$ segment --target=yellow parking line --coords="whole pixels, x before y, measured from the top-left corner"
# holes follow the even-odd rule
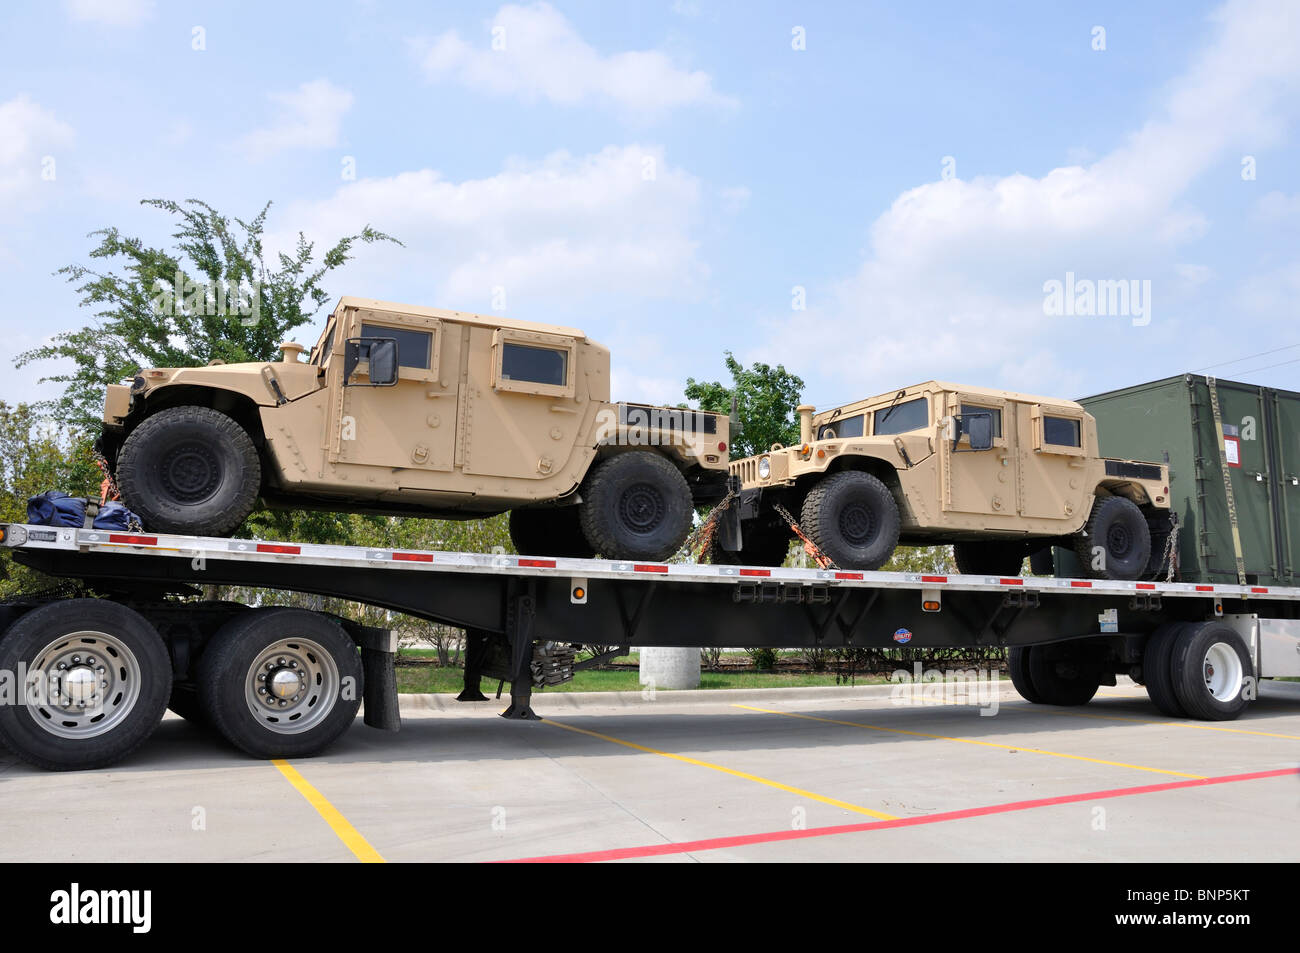
[[[1197,779],[1201,779],[1205,776],[1157,768],[1051,751],[1018,745],[1013,745],[925,733],[916,731],[838,720],[737,704],[733,707],[759,712],[878,731],[975,745],[979,746],[1033,753],[1166,775]]]
[[[896,816],[814,793],[806,790],[702,760],[659,750],[589,730],[561,723],[544,717],[543,722],[569,731],[586,735],[642,752],[654,754],[697,767],[703,767],[789,793],[848,811],[883,820],[896,820]]]
[[[1173,726],[1223,732],[1300,741],[1300,736],[1256,730],[1235,728],[1174,719],[1164,720],[1155,720],[1124,716],[1102,715],[1086,712],[1046,708],[1026,703],[1026,705],[1003,705],[1002,709],[1029,714],[1041,713],[1103,720],[1118,721],[1149,725]]]
[[[273,763],[287,780],[296,788],[317,811],[348,849],[363,863],[385,863],[384,859],[335,807],[288,762],[280,759],[274,759]]]

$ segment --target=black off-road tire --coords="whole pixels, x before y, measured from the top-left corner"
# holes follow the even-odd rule
[[[590,558],[596,554],[583,532],[578,506],[561,507],[520,509],[512,510],[509,515],[509,532],[514,546],[518,554],[572,558]]]
[[[213,536],[226,536],[243,522],[255,505],[261,486],[261,468],[257,450],[248,434],[235,420],[213,409],[197,406],[183,406],[162,410],[140,423],[126,439],[118,455],[116,477],[125,505],[140,516],[145,528],[153,531]]]
[[[782,566],[789,553],[794,536],[784,524],[754,520],[742,525],[742,549],[736,553],[722,549],[715,539],[709,560],[714,564],[778,567]]]
[[[1124,497],[1096,497],[1084,531],[1075,541],[1075,552],[1084,575],[1096,578],[1118,580],[1134,580],[1142,578],[1150,562],[1151,544],[1150,530],[1145,516],[1136,504]],[[1094,546],[1103,550],[1100,567],[1094,567]]]
[[[953,545],[954,560],[959,574],[968,575],[1019,576],[1026,556],[1026,544],[1019,540],[983,540],[958,542]]]
[[[1063,706],[1078,706],[1086,704],[1094,697],[1100,685],[1102,673],[1101,654],[1097,645],[1091,644],[1091,640],[1075,640],[1036,646],[1029,655],[1028,670],[1035,691],[1044,704]]]
[[[584,481],[581,490],[580,520],[585,537],[594,551],[607,558],[665,561],[679,550],[689,534],[694,513],[690,488],[684,476],[671,461],[658,453],[636,450],[617,454],[599,463]]]
[[[1188,714],[1175,691],[1172,672],[1172,654],[1174,645],[1188,623],[1170,623],[1157,628],[1148,639],[1144,651],[1142,670],[1144,686],[1151,701],[1160,712],[1170,717],[1183,718]]]
[[[200,659],[196,679],[204,718],[231,744],[256,758],[288,758],[312,756],[331,745],[353,724],[363,696],[363,672],[357,646],[340,625],[319,613],[293,608],[258,609],[231,620],[213,636]],[[286,709],[264,706],[259,688],[267,687],[278,671],[306,670],[313,665],[318,670],[332,667],[333,675],[306,679],[298,702],[285,697]],[[301,661],[293,670],[287,666],[289,661]],[[250,703],[250,693],[258,705]]]
[[[107,600],[86,598],[53,602],[30,611],[11,625],[0,641],[0,670],[11,674],[23,671],[49,685],[49,678],[38,675],[44,661],[58,672],[57,658],[75,651],[94,660],[94,666],[114,666],[109,685],[114,697],[105,699],[88,719],[86,713],[69,715],[84,722],[82,736],[72,737],[53,733],[76,722],[65,722],[48,698],[36,700],[36,713],[28,706],[23,684],[14,679],[11,686],[18,694],[12,703],[0,705],[0,741],[17,756],[38,767],[53,770],[80,770],[106,767],[130,755],[148,739],[162,719],[172,684],[172,667],[168,650],[153,626],[136,611]],[[105,641],[101,636],[110,637],[117,645]]]
[[[1029,668],[1029,661],[1036,646],[1013,646],[1008,649],[1008,672],[1014,688],[1025,700],[1035,704],[1042,704],[1044,699],[1034,686]]]
[[[1170,672],[1174,691],[1183,708],[1190,717],[1214,721],[1235,719],[1248,707],[1251,698],[1246,689],[1255,684],[1255,674],[1250,654],[1244,641],[1234,629],[1219,620],[1186,624],[1173,642]],[[1219,689],[1217,697],[1213,690],[1214,686]]]
[[[876,570],[889,561],[898,543],[900,516],[897,503],[888,487],[873,475],[858,471],[845,471],[824,477],[806,496],[801,510],[801,528],[820,550],[840,567],[848,569]]]

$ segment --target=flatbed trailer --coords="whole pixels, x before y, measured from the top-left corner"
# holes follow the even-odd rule
[[[95,598],[39,593],[0,604],[0,741],[33,764],[53,769],[102,767],[126,756],[148,738],[167,709],[211,724],[234,745],[258,757],[304,757],[323,749],[351,726],[364,697],[366,725],[398,729],[394,634],[307,609],[246,606],[200,599],[203,585],[242,586],[337,597],[461,628],[468,634],[463,700],[481,700],[485,677],[511,684],[506,718],[532,718],[531,693],[601,659],[576,661],[575,646],[618,645],[606,658],[638,646],[883,648],[1005,647],[1015,688],[1032,703],[1082,704],[1122,673],[1147,686],[1152,702],[1166,714],[1209,719],[1235,718],[1255,698],[1258,678],[1300,676],[1300,588],[756,567],[474,554],[0,524],[0,539],[18,561],[56,577],[83,580]]]

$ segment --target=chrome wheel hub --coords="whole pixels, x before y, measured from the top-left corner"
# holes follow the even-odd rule
[[[308,730],[326,718],[336,703],[341,687],[339,671],[332,657],[319,645],[311,640],[288,638],[272,644],[261,652],[250,667],[245,680],[245,696],[250,712],[267,728],[278,733],[293,734]]]
[[[25,676],[25,703],[36,724],[57,737],[78,739],[96,737],[111,730],[127,717],[138,699],[142,681],[140,663],[123,641],[105,633],[87,630],[62,636],[45,647],[34,656]]]

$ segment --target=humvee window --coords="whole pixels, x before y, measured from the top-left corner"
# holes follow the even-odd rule
[[[1000,438],[1002,435],[1002,428],[1001,409],[986,407],[976,405],[962,404],[959,411],[962,416],[979,413],[987,413],[991,415],[993,427],[993,434],[994,438]]]
[[[922,397],[900,403],[890,408],[875,412],[875,423],[874,434],[879,435],[889,435],[906,433],[926,426],[929,422],[927,398]]]
[[[818,440],[827,439],[860,437],[864,435],[864,427],[865,415],[860,414],[849,417],[832,421],[821,426],[818,432]]]
[[[432,340],[432,333],[421,331],[373,325],[363,323],[361,327],[361,337],[391,338],[397,341],[399,366],[420,369],[429,369]]]
[[[506,342],[502,349],[501,379],[519,381],[563,387],[567,384],[567,350],[528,346]]]
[[[1043,417],[1043,439],[1045,443],[1061,446],[1081,447],[1080,421],[1076,419],[1048,416]]]

